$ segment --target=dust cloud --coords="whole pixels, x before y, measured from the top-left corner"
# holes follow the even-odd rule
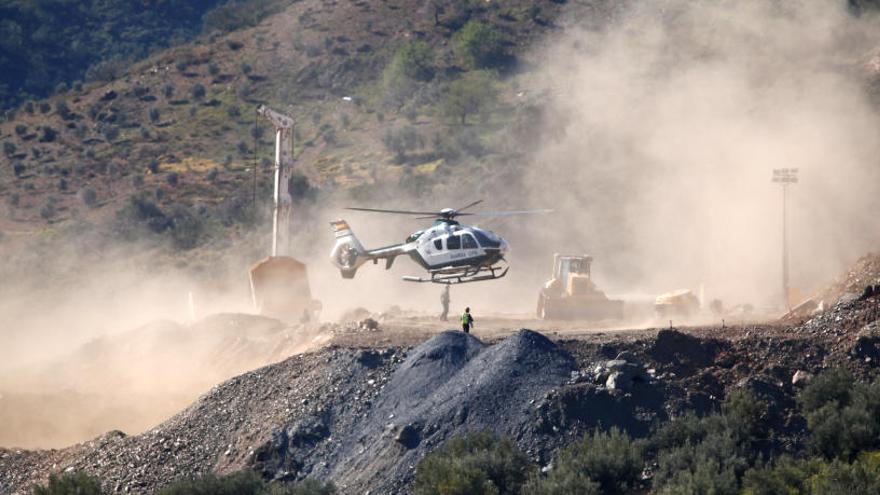
[[[861,255],[880,246],[880,123],[875,102],[870,101],[870,62],[880,44],[880,25],[876,16],[854,16],[843,2],[776,2],[752,0],[709,2],[664,1],[641,2],[619,11],[606,26],[591,30],[568,25],[565,33],[540,49],[537,58],[544,61],[534,77],[533,91],[549,94],[553,103],[545,116],[542,141],[526,171],[530,202],[557,208],[557,214],[533,227],[526,242],[532,252],[548,244],[558,251],[590,252],[596,257],[595,270],[611,292],[656,293],[681,287],[696,290],[704,283],[707,298],[721,298],[727,304],[779,305],[781,301],[782,190],[770,181],[773,168],[799,168],[800,183],[788,189],[788,212],[791,253],[791,286],[807,291],[832,278]]]
[[[487,184],[470,184],[465,177],[428,195],[380,192],[367,200],[334,195],[310,209],[295,208],[292,255],[307,263],[313,296],[324,303],[323,321],[334,321],[354,306],[382,312],[393,305],[433,313],[439,311],[439,286],[401,282],[400,276],[424,273],[408,259],[398,259],[390,270],[367,263],[353,280],[343,280],[327,258],[333,240],[328,222],[344,216],[365,246],[371,248],[401,242],[425,223],[410,218],[345,212],[343,206],[443,208],[485,198],[485,209],[554,208],[556,213],[539,218],[481,219],[473,223],[494,230],[511,242],[510,275],[500,281],[454,287],[451,314],[474,306],[478,324],[486,312],[533,314],[539,285],[548,278],[554,252],[589,253],[595,257],[594,274],[600,288],[613,295],[651,295],[678,288],[705,289],[705,296],[732,303],[780,304],[781,190],[770,181],[773,168],[799,168],[801,182],[788,190],[792,286],[808,290],[833,277],[856,258],[880,245],[880,119],[870,93],[871,62],[880,43],[877,18],[852,15],[841,2],[661,1],[617,6],[610,21],[589,29],[573,18],[529,55],[533,66],[518,76],[521,97],[541,103],[536,147],[509,168],[509,175]],[[251,313],[246,269],[268,253],[268,229],[159,262],[154,246],[109,246],[76,240],[62,249],[30,252],[31,259],[9,261],[3,275],[16,271],[11,265],[44,267],[41,274],[16,273],[0,283],[0,415],[7,414],[7,435],[0,445],[57,446],[115,427],[134,432],[158,421],[222,378],[308,348],[316,334],[242,315],[202,318],[217,313]],[[97,407],[74,426],[49,418],[35,429],[30,412],[53,407],[60,411],[86,411],[89,404]],[[141,410],[131,404],[154,404]]]

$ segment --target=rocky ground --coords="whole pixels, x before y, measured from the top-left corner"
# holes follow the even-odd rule
[[[553,339],[525,329],[491,344],[457,331],[442,332],[416,346],[394,345],[367,348],[336,344],[240,375],[210,390],[191,406],[155,428],[134,437],[115,431],[66,449],[41,451],[0,450],[0,493],[22,493],[52,472],[82,470],[100,476],[112,491],[146,493],[180,476],[209,472],[228,472],[247,467],[257,469],[269,478],[288,480],[310,477],[333,480],[344,493],[406,493],[419,459],[457,432],[489,428],[513,437],[532,458],[545,465],[555,449],[595,426],[622,426],[635,435],[646,435],[656,423],[691,411],[712,411],[732,388],[747,387],[770,404],[769,418],[784,435],[773,440],[775,449],[797,447],[806,425],[794,409],[794,395],[799,383],[829,366],[847,366],[863,376],[873,374],[880,360],[880,295],[846,301],[799,323],[650,330],[621,335],[600,335]],[[360,331],[381,334],[387,332],[381,326]]]

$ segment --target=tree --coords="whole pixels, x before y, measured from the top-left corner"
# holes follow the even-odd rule
[[[471,19],[455,35],[453,40],[460,55],[471,68],[486,68],[495,67],[501,64],[504,54],[503,40],[501,34],[492,27],[476,19]]]
[[[447,114],[459,119],[460,123],[464,126],[468,115],[485,111],[493,105],[497,99],[498,90],[496,86],[496,78],[493,72],[483,70],[467,72],[463,77],[453,82],[450,86],[445,101],[444,109]]]
[[[428,81],[433,77],[434,71],[434,62],[435,56],[433,50],[429,44],[420,40],[416,40],[405,44],[396,51],[390,66],[393,72],[417,81]]]
[[[430,81],[434,75],[434,51],[426,42],[417,40],[404,44],[399,48],[386,68],[383,75],[383,82],[385,90],[387,103],[401,107],[417,90],[419,83]]]

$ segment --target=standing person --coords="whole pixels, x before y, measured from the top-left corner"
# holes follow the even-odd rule
[[[466,307],[465,311],[462,315],[461,318],[462,329],[464,333],[469,333],[469,331],[473,326],[474,320],[470,312],[470,308]]]
[[[443,321],[447,321],[448,317],[450,298],[450,287],[447,283],[441,295],[441,302],[443,310],[439,318]]]

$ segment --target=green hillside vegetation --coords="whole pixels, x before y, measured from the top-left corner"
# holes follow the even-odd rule
[[[0,3],[0,108],[10,108],[28,99],[45,97],[53,92],[63,92],[72,87],[79,87],[83,81],[111,81],[121,76],[128,65],[158,50],[185,42],[202,32],[228,31],[255,24],[264,16],[282,7],[280,0],[151,0],[122,2],[107,0],[10,0]]]
[[[414,492],[422,495],[457,494],[488,495],[492,494],[557,495],[573,494],[598,495],[645,493],[685,495],[709,494],[752,495],[816,495],[880,493],[880,381],[860,382],[844,369],[832,369],[816,377],[799,395],[800,413],[807,422],[806,442],[774,447],[773,440],[783,435],[768,419],[768,405],[746,390],[738,390],[731,394],[717,413],[702,417],[691,415],[660,424],[647,439],[634,439],[619,430],[595,430],[556,453],[549,467],[543,474],[509,440],[496,437],[487,432],[453,439],[424,458],[417,467]]]
[[[414,195],[455,192],[482,176],[517,180],[509,158],[523,153],[539,134],[539,102],[518,94],[522,76],[513,69],[531,42],[541,37],[564,6],[551,2],[438,1],[423,9],[411,0],[389,3],[348,2],[331,5],[315,0],[288,3],[275,14],[268,3],[255,1],[228,2],[202,16],[208,33],[192,42],[161,51],[125,68],[117,79],[80,84],[42,100],[26,101],[8,113],[8,121],[0,124],[4,166],[0,168],[0,196],[7,213],[0,230],[65,230],[102,230],[118,239],[163,239],[177,249],[194,249],[260,223],[268,208],[274,135],[266,122],[258,121],[253,110],[261,102],[289,113],[296,118],[295,149],[298,170],[293,198],[301,205],[335,194],[365,199],[385,190]],[[266,18],[235,25],[229,9],[249,6]],[[491,51],[483,53],[473,45],[485,42]],[[466,163],[468,175],[457,172]]]

